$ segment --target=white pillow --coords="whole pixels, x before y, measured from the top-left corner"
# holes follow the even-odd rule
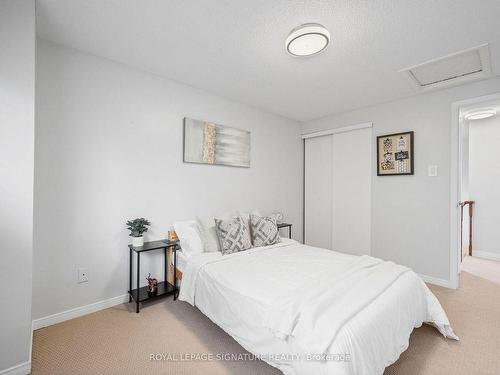
[[[198,223],[194,220],[188,220],[190,221],[175,222],[173,225],[175,231],[179,239],[182,250],[188,257],[197,254],[202,253],[204,249],[203,244],[202,237]]]
[[[263,216],[258,209],[254,209],[250,212],[246,212],[238,211],[238,215],[242,218],[247,228],[249,235],[251,236],[252,231],[251,233],[250,215]]]
[[[207,252],[213,252],[220,251],[220,247],[216,231],[215,222],[213,217],[205,218],[196,217],[196,220],[200,229],[203,243],[204,251]]]

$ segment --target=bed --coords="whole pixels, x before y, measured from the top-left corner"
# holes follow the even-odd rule
[[[182,274],[185,270],[187,266],[188,258],[188,257],[182,250],[177,252],[176,257],[177,255],[176,264],[176,270],[178,280],[182,279]]]
[[[182,255],[178,264],[183,272],[179,299],[196,307],[252,354],[279,369],[286,375],[317,374],[382,374],[385,368],[396,361],[407,348],[412,330],[426,322],[433,325],[446,337],[457,339],[441,306],[433,294],[416,274],[408,268],[366,256],[359,257],[319,248],[310,247],[288,239],[282,239],[280,243],[227,255],[217,252],[203,253],[187,258]]]

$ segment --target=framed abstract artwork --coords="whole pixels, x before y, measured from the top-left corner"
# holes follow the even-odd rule
[[[194,163],[231,166],[240,167],[250,167],[250,132],[245,130],[225,126],[206,121],[184,118],[184,146],[183,161],[187,163]]]
[[[406,175],[414,175],[414,132],[410,130],[410,132],[398,133],[380,136],[377,136],[377,176],[383,176]]]

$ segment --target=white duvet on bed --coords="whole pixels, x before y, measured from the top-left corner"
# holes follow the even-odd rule
[[[176,254],[177,259],[176,260],[176,267],[180,272],[184,273],[187,266],[188,260],[189,257],[184,253],[181,251],[177,251]]]
[[[407,348],[410,332],[424,322],[431,322],[446,336],[454,337],[446,315],[434,295],[414,272],[407,268],[366,256],[358,257],[299,244],[294,240],[285,240],[278,244],[223,256],[219,253],[203,253],[190,258],[184,271],[179,298],[197,307],[249,351],[288,374],[382,374],[385,367],[396,361],[401,353]]]

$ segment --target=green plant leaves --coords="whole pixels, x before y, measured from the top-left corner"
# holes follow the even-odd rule
[[[149,221],[144,218],[135,218],[137,219],[129,220],[126,222],[127,228],[130,232],[130,236],[134,237],[138,237],[142,236],[143,233],[148,231],[148,226],[152,225]]]

